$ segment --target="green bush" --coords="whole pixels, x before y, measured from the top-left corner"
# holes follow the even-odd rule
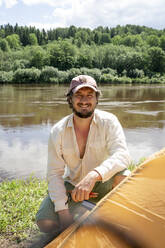
[[[80,70],[81,74],[84,75],[90,75],[90,69],[85,67],[81,67]]]
[[[156,84],[159,83],[157,84],[161,83],[161,78],[156,78],[154,77],[150,79],[150,83],[155,84]]]
[[[19,69],[14,72],[13,81],[15,83],[34,83],[39,82],[40,76],[41,73],[39,69],[33,68],[29,69]]]
[[[115,76],[110,75],[112,74],[103,74],[101,77],[101,82],[104,83],[113,83],[124,84],[128,84],[132,83],[132,79],[125,76],[121,77]]]
[[[114,75],[113,77],[111,74],[105,74],[101,75],[100,81],[102,82],[100,83],[113,83],[114,79]]]
[[[102,74],[111,74],[113,76],[117,76],[117,71],[115,69],[109,68],[103,68],[101,71]]]
[[[164,83],[165,83],[165,75],[161,75],[160,73],[156,73],[156,75],[155,73],[151,79],[150,78],[150,83],[161,83],[159,84]]]
[[[75,77],[81,74],[81,70],[78,68],[73,68],[67,71],[68,73],[68,80],[70,81]]]
[[[144,76],[144,71],[142,70],[137,69],[133,69],[128,71],[127,71],[126,75],[128,76],[126,77],[135,78],[143,78]]]
[[[125,76],[121,77],[114,77],[114,83],[127,84],[131,84],[132,83],[132,79]]]
[[[162,77],[161,78],[161,84],[165,84],[165,76],[164,76]]]
[[[12,61],[9,59],[7,59],[7,60],[2,63],[1,61],[0,64],[0,70],[2,71],[9,72],[13,70],[13,68]]]
[[[16,60],[15,60],[12,67],[13,71],[16,71],[18,69],[23,69],[31,67],[30,66],[30,62],[28,60],[24,59],[19,59],[21,60],[18,59]]]
[[[63,84],[70,83],[69,79],[68,78],[68,73],[69,75],[68,71],[59,71],[59,75],[58,80],[59,83],[65,83]]]
[[[6,39],[1,39],[0,37],[0,49],[5,52],[9,52],[10,48]]]
[[[80,74],[92,76],[97,82],[100,82],[101,75],[101,71],[98,69],[97,68],[91,69],[85,67],[81,67],[83,68],[80,68]]]
[[[0,83],[8,83],[12,82],[13,78],[13,73],[11,70],[10,72],[0,71]]]
[[[58,69],[51,66],[47,66],[43,68],[40,75],[40,81],[46,83],[52,82],[53,79],[53,82],[57,82],[59,77],[59,73]]]
[[[98,82],[100,82],[101,76],[101,71],[99,69],[95,68],[94,69],[90,69],[89,74],[91,76]]]
[[[132,81],[133,84],[149,84],[150,83],[150,79],[148,77],[145,77],[141,78],[133,78]]]
[[[49,79],[49,82],[55,84],[59,84],[59,79],[54,77],[53,77]]]

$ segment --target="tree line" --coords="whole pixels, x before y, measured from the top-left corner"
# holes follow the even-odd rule
[[[151,82],[165,83],[165,30],[159,30],[141,26],[134,25],[118,26],[114,28],[102,27],[98,27],[92,30],[88,28],[79,28],[72,26],[65,28],[58,28],[51,30],[40,30],[33,27],[24,27],[16,25],[14,26],[9,24],[0,26],[0,83],[12,82],[16,83],[45,82],[50,82],[55,83],[59,82],[66,83],[70,80],[70,77],[81,73],[89,74],[95,76],[99,82],[106,83],[119,82],[141,82],[146,83]]]

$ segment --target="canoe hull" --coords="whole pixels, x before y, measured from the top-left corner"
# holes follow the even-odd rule
[[[165,148],[159,152],[153,155],[132,172],[132,174],[122,182],[112,191],[103,198],[91,212],[87,211],[81,218],[61,234],[54,240],[45,247],[47,248],[62,247],[72,248],[77,247],[81,248],[88,247],[111,247],[115,248],[136,247],[140,247],[161,248],[165,247],[165,169]]]

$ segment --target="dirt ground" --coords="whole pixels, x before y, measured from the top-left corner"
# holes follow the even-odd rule
[[[0,248],[28,248],[27,244],[24,242],[22,242],[18,244],[16,242],[8,240],[3,238],[3,240],[1,237],[0,242]]]
[[[51,234],[39,233],[32,236],[28,239],[19,243],[15,242],[17,241],[8,240],[10,239],[5,239],[4,237],[0,237],[0,248],[42,248],[55,238],[58,235],[56,234]]]

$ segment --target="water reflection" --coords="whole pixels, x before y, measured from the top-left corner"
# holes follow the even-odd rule
[[[42,125],[44,126],[33,126],[29,128],[7,128],[3,129],[1,125],[0,130],[0,138],[1,136],[0,143],[0,182],[6,178],[12,179],[13,178],[25,178],[29,175],[40,177],[45,176],[46,172],[46,161],[47,145],[48,133],[50,128],[49,124],[48,126]]]
[[[0,181],[6,177],[10,178],[17,177],[23,177],[33,173],[38,176],[44,176],[46,171],[47,143],[50,127],[60,119],[71,112],[66,102],[64,94],[67,90],[66,86],[49,85],[37,86],[5,86],[0,86],[0,170],[1,176]],[[101,86],[102,96],[98,108],[111,112],[117,115],[124,128],[130,152],[134,160],[138,160],[142,157],[149,155],[164,147],[165,131],[165,86]]]

